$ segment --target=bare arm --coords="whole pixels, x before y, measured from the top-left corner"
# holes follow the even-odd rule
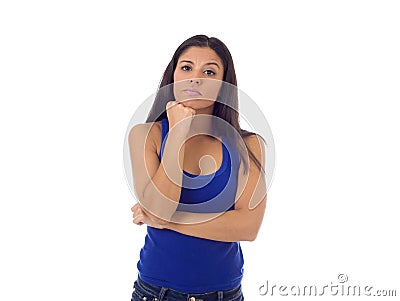
[[[179,166],[183,166],[184,152],[185,147],[182,145],[185,137],[181,132],[170,130],[166,139],[161,163],[158,158],[156,145],[150,134],[151,129],[149,124],[141,124],[133,127],[130,132],[129,137],[129,142],[131,159],[135,190],[136,195],[140,203],[144,208],[160,218],[168,220],[175,211],[179,201],[182,183],[182,173]],[[181,155],[177,156],[180,150]]]
[[[153,215],[162,219],[168,221],[176,210],[180,198],[183,174],[181,167],[183,165],[185,150],[184,143],[187,137],[191,122],[195,112],[192,108],[186,107],[179,103],[174,101],[169,101],[166,106],[169,125],[169,129],[165,144],[163,156],[160,163],[158,158],[156,144],[154,141],[154,134],[150,134],[152,128],[152,124],[138,125],[132,128],[129,134],[129,141],[135,191],[139,201],[140,205]]]

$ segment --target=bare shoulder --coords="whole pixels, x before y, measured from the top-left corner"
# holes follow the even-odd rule
[[[244,141],[248,148],[260,162],[264,162],[265,158],[265,142],[263,138],[258,134],[254,133],[254,134],[244,137]]]
[[[245,137],[243,139],[246,145],[253,151],[253,150],[257,152],[258,149],[258,153],[260,152],[260,148],[263,148],[264,142],[263,138],[258,134],[256,133],[253,134]]]
[[[134,135],[135,133],[148,132],[150,133],[148,134],[153,134],[159,132],[161,132],[161,121],[158,121],[154,122],[140,123],[133,126],[130,130],[129,135]]]
[[[129,133],[129,140],[130,144],[137,143],[139,139],[141,141],[145,140],[147,142],[145,143],[150,143],[154,145],[157,149],[158,154],[159,153],[161,136],[161,121],[156,121],[154,122],[142,123],[134,125],[130,130]]]

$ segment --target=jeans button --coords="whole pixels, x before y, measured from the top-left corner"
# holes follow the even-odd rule
[[[146,301],[147,299],[148,298],[144,296],[142,299],[144,300],[142,301]]]
[[[195,297],[191,297],[190,296],[189,301],[196,301]]]

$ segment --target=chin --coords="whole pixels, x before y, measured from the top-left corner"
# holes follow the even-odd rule
[[[185,106],[192,107],[190,108],[197,109],[204,109],[209,107],[213,105],[214,103],[213,101],[205,100],[184,100],[180,102]]]

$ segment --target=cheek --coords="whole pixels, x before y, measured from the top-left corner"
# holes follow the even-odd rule
[[[174,74],[174,82],[175,82],[185,79],[183,74],[181,72],[177,71],[175,71]]]

